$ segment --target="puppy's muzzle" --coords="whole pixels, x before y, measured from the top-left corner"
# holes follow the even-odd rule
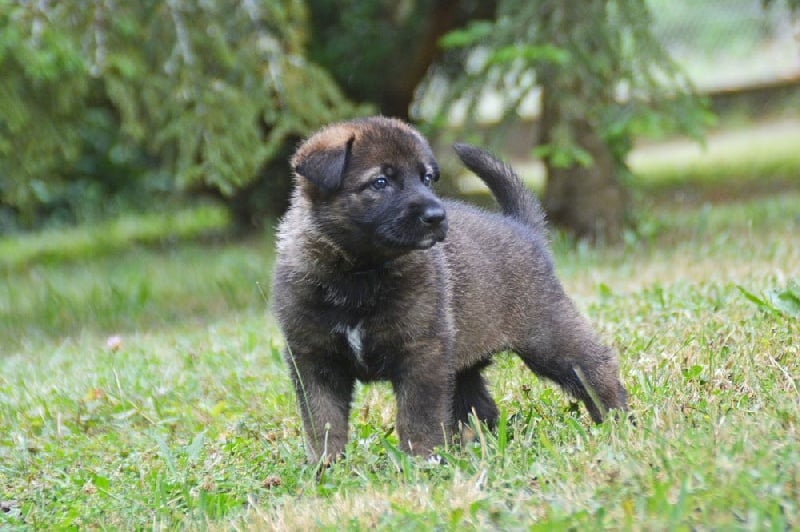
[[[438,203],[431,203],[424,207],[419,217],[420,222],[424,225],[431,227],[435,227],[440,225],[446,221],[446,213],[442,205]]]
[[[417,206],[417,219],[424,235],[417,244],[417,247],[424,249],[444,240],[448,229],[447,215],[443,205],[436,199],[429,199],[429,200]]]

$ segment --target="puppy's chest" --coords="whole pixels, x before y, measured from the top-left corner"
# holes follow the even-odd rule
[[[366,323],[366,319],[361,319],[355,322],[342,322],[334,324],[331,331],[339,347],[339,351],[350,363],[357,377],[361,380],[373,380],[385,378],[387,374],[390,374],[393,366],[392,351],[385,334],[378,334]]]
[[[351,276],[344,282],[334,282],[322,284],[319,288],[318,296],[326,303],[335,307],[356,310],[362,310],[366,308],[382,306],[386,301],[391,300],[392,296],[397,290],[398,286],[402,284],[402,280],[392,279],[373,273],[363,275]]]
[[[330,341],[329,345],[360,381],[385,380],[394,375],[397,365],[404,355],[408,338],[416,336],[424,323],[429,323],[435,316],[439,303],[436,293],[419,289],[420,285],[408,276],[382,274],[369,277],[361,276],[336,283],[325,283],[317,287],[313,300],[309,302],[308,308],[325,309],[323,323]]]

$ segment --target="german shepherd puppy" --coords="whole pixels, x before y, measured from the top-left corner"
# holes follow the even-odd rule
[[[613,351],[601,343],[566,295],[555,275],[541,206],[510,168],[478,148],[458,143],[454,148],[465,165],[487,184],[502,209],[502,214],[486,212],[458,201],[439,199],[431,189],[440,172],[428,142],[414,128],[396,119],[376,117],[328,125],[301,144],[292,160],[295,184],[290,207],[278,229],[278,253],[272,288],[273,309],[286,340],[285,357],[295,388],[307,438],[309,459],[331,461],[343,452],[348,436],[348,418],[355,381],[390,380],[397,400],[396,430],[403,451],[426,456],[454,435],[471,413],[492,428],[499,414],[481,373],[494,353],[511,349],[536,373],[553,381],[584,402],[594,422],[600,422],[608,408],[626,409],[626,392],[618,378],[618,365]]]

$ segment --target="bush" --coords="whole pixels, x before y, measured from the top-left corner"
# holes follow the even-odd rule
[[[358,109],[347,102],[327,72],[305,59],[307,14],[303,3],[295,0],[212,0],[200,3],[178,0],[151,0],[113,4],[94,0],[80,3],[3,2],[0,6],[0,187],[0,207],[26,227],[36,224],[43,214],[90,212],[111,192],[162,187],[175,191],[202,187],[227,197],[252,182],[289,139],[304,135],[321,124],[358,113]]]

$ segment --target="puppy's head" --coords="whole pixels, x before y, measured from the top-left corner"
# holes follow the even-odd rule
[[[313,135],[299,147],[291,162],[295,174],[297,191],[308,201],[315,224],[329,238],[356,256],[380,259],[418,249],[427,249],[444,239],[447,231],[446,213],[442,204],[430,187],[439,177],[438,165],[426,140],[415,130],[400,120],[376,117],[330,125]]]

